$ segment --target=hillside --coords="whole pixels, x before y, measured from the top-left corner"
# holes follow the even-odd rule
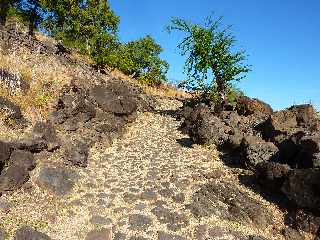
[[[275,145],[304,131],[318,136],[320,125],[310,106],[274,113],[268,105],[256,100],[243,101],[237,110],[224,112],[218,117],[204,104],[188,106],[189,94],[165,85],[157,88],[142,86],[133,79],[116,70],[94,68],[90,61],[73,49],[66,48],[52,39],[38,34],[35,40],[12,24],[1,32],[0,79],[0,168],[0,239],[48,239],[65,240],[150,239],[168,240],[197,239],[240,239],[247,240],[270,239],[319,239],[319,174],[317,166],[319,158],[319,142],[317,138],[305,139],[304,146],[297,140],[293,148],[305,146],[311,166],[305,166],[302,157],[283,170],[284,163],[280,163],[280,173],[264,172],[259,176],[278,191],[281,186],[272,186],[288,181],[286,174],[290,172],[292,181],[286,191],[286,196],[279,192],[270,194],[264,185],[260,185],[255,177],[261,158],[272,165],[272,155],[280,147]],[[264,129],[266,134],[277,132],[278,139],[275,134],[267,140],[253,127],[257,122],[264,123],[269,119],[274,120]],[[247,138],[245,162],[238,161],[239,153],[243,138]],[[231,142],[227,153],[220,146]],[[261,117],[258,113],[267,113]],[[301,169],[301,175],[295,176]]]

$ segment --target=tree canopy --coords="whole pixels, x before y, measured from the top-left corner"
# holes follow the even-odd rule
[[[123,46],[123,57],[122,61],[126,62],[125,65],[125,69],[122,69],[124,72],[137,78],[144,82],[148,82],[153,84],[157,84],[162,82],[166,80],[166,75],[169,66],[167,62],[161,59],[159,55],[163,50],[160,45],[156,43],[154,39],[150,36],[147,36],[138,40],[129,42]]]
[[[163,50],[159,44],[150,36],[146,36],[139,39],[125,43],[121,43],[118,36],[118,28],[120,19],[112,10],[107,0],[58,0],[54,1],[48,0],[2,0],[1,7],[0,18],[2,16],[4,23],[9,8],[14,8],[16,15],[22,16],[23,21],[29,25],[29,32],[32,36],[35,29],[41,28],[44,32],[61,41],[66,45],[80,50],[84,54],[89,55],[95,63],[97,67],[101,68],[107,66],[116,68],[144,83],[154,85],[166,81],[166,74],[169,66],[167,62],[161,59],[160,55]]]
[[[14,4],[19,1],[17,0],[1,0],[0,3],[0,26],[4,26],[6,22],[6,19],[8,15],[10,9],[13,8]]]
[[[222,18],[215,19],[209,16],[206,20],[204,25],[192,23],[180,18],[173,18],[170,25],[166,28],[169,32],[176,31],[184,32],[185,36],[178,46],[182,55],[187,57],[185,64],[185,69],[188,79],[182,83],[182,86],[195,91],[199,91],[205,98],[210,98],[218,92],[219,94],[219,104],[225,101],[227,97],[226,93],[228,89],[234,81],[239,81],[245,77],[250,70],[250,66],[244,63],[247,58],[244,50],[235,50],[235,38],[230,29],[230,26],[225,27],[222,23]],[[212,76],[212,81],[207,79]]]

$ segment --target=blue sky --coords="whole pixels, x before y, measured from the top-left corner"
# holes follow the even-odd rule
[[[271,104],[274,109],[286,108],[293,104],[306,103],[312,102],[320,111],[320,19],[319,15],[320,9],[320,0],[240,0],[196,0],[163,0],[159,1],[149,0],[110,0],[111,8],[121,17],[120,30],[120,37],[122,41],[133,40],[149,34],[160,43],[164,50],[162,57],[170,63],[170,69],[167,77],[173,81],[185,79],[183,72],[184,58],[180,56],[179,52],[176,47],[182,35],[178,34],[168,34],[164,28],[170,22],[170,18],[174,16],[201,23],[205,17],[213,13],[224,16],[224,23],[233,25],[233,30],[238,40],[237,44],[249,53],[248,64],[252,65],[252,71],[239,85],[249,97],[257,97]]]

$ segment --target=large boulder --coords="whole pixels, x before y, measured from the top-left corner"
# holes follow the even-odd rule
[[[18,189],[22,187],[24,183],[28,182],[29,177],[29,173],[25,166],[15,165],[16,164],[12,165],[11,165],[3,171],[2,172],[0,176],[0,192],[13,191]]]
[[[320,209],[320,170],[314,169],[295,169],[290,172],[282,188],[282,192],[285,193],[288,198],[298,206],[303,208],[316,209]]]
[[[7,99],[1,96],[0,97],[0,109],[1,117],[7,125],[11,127],[20,126],[24,126],[26,122],[22,115],[22,113],[20,107],[14,103]]]
[[[295,113],[296,119],[298,126],[310,127],[314,126],[315,122],[316,122],[317,114],[313,106],[309,104],[304,104],[302,105],[295,105],[289,108],[288,110],[293,112]]]
[[[21,150],[16,150],[14,151],[13,151],[10,157],[9,163],[11,167],[12,166],[15,165],[23,167],[27,170],[30,171],[34,169],[36,165],[34,157],[32,153],[30,152],[25,151]]]
[[[304,136],[300,139],[299,150],[300,150],[298,155],[296,156],[295,161],[297,163],[297,167],[302,168],[320,168],[320,131],[319,133],[310,135],[306,135]]]
[[[110,113],[103,112],[99,112],[96,117],[91,123],[92,126],[97,132],[102,133],[108,134],[109,133],[116,133],[118,132],[124,127],[125,123],[125,119],[123,118]]]
[[[64,168],[58,168],[46,167],[41,169],[37,180],[37,184],[42,188],[56,195],[61,197],[66,195],[70,193],[72,190],[75,184],[75,182],[78,177],[78,176],[74,171]]]
[[[268,191],[272,193],[279,193],[281,192],[281,188],[287,177],[291,169],[288,165],[272,162],[260,162],[255,168],[255,175],[260,185],[266,189]]]
[[[97,103],[104,111],[109,112],[116,114],[123,115],[128,115],[134,112],[137,108],[137,104],[136,99],[132,94],[128,88],[124,88],[122,89],[118,87],[113,87],[115,88],[100,86],[95,86],[92,90],[92,94],[94,98]]]
[[[317,122],[316,113],[314,109],[311,105],[297,105],[285,110],[279,111],[273,114],[264,122],[257,127],[261,132],[264,140],[273,142],[279,149],[279,157],[281,163],[288,164],[293,168],[310,168],[315,167],[320,164],[319,160],[317,144],[319,142],[319,138],[315,132],[315,122]]]
[[[68,147],[65,154],[66,156],[66,160],[67,162],[72,164],[73,165],[81,167],[87,167],[88,162],[89,150],[89,146],[85,143],[81,141],[76,141],[75,143],[71,144],[72,145]]]
[[[257,164],[269,161],[278,161],[278,157],[279,151],[277,147],[272,143],[271,142],[257,141],[258,142],[245,143],[241,144],[243,145],[242,150],[242,155],[244,162],[245,166],[250,169],[254,169]],[[245,142],[245,140],[242,141]]]
[[[182,126],[185,132],[188,132],[191,138],[196,142],[200,143],[204,143],[215,144],[219,148],[223,147],[227,143],[228,139],[228,135],[232,133],[232,128],[228,126],[218,117],[212,114],[207,106],[200,104],[194,110],[185,120]]]
[[[236,99],[236,110],[240,116],[241,115],[248,116],[248,115],[257,114],[271,115],[273,112],[273,110],[270,105],[258,99],[252,99],[248,97],[244,96],[241,96]]]
[[[270,140],[274,142],[279,143],[284,140],[288,139],[291,135],[300,131],[309,131],[314,130],[314,126],[317,121],[316,113],[314,109],[311,105],[297,105],[285,110],[279,111],[273,114],[262,124],[260,126],[263,136],[266,140]]]
[[[284,110],[275,113],[272,115],[260,126],[261,128],[264,139],[269,140],[276,142],[281,142],[281,140],[285,140],[286,139],[290,136],[297,131],[297,120],[294,112],[288,110]]]
[[[34,125],[32,133],[34,139],[41,139],[46,141],[47,145],[48,151],[52,151],[60,147],[61,145],[59,138],[57,136],[56,131],[53,125],[50,121],[46,121],[48,122],[38,122]]]
[[[69,119],[73,119],[76,124],[79,122],[86,122],[90,120],[95,117],[96,111],[94,106],[91,101],[88,91],[78,87],[72,85],[65,88],[63,92],[59,98],[56,106],[56,110],[49,114],[49,120],[56,124],[61,124],[65,122]]]

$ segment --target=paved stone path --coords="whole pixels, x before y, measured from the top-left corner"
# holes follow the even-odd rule
[[[206,239],[248,239],[241,236],[252,234],[260,234],[268,236],[267,229],[256,229],[243,225],[226,221],[215,216],[196,217],[190,209],[190,205],[194,198],[194,193],[204,184],[213,179],[223,179],[223,181],[238,182],[237,177],[232,173],[232,169],[226,167],[218,157],[216,151],[207,147],[191,145],[187,135],[183,135],[178,129],[181,123],[170,116],[171,111],[175,110],[181,105],[180,101],[159,99],[158,113],[143,113],[139,115],[135,123],[129,127],[127,133],[109,148],[104,148],[102,143],[100,148],[96,148],[91,155],[88,168],[75,170],[79,173],[79,178],[70,194],[61,198],[51,194],[35,185],[39,171],[35,170],[31,180],[32,184],[27,185],[24,189],[11,195],[0,198],[0,203],[9,205],[6,211],[0,207],[1,226],[12,235],[17,227],[27,224],[47,234],[53,239],[61,240],[66,239],[110,239],[111,234],[116,239],[157,239],[161,240]],[[276,214],[281,215],[274,207],[247,189],[243,189],[251,196]]]

